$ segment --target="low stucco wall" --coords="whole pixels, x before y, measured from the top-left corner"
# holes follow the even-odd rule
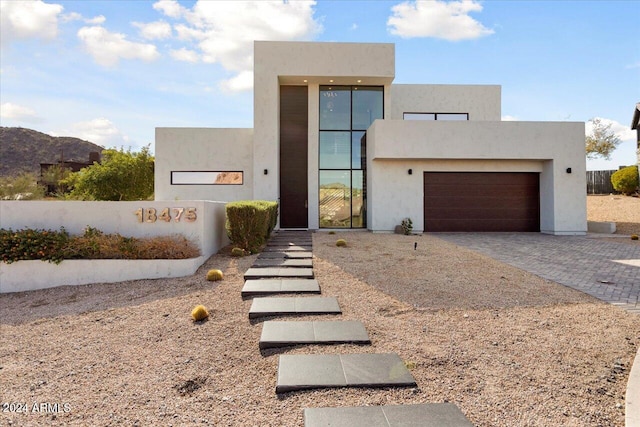
[[[0,293],[19,292],[50,288],[60,286],[71,286],[95,283],[112,283],[130,280],[180,277],[192,275],[206,261],[204,257],[182,260],[66,260],[59,264],[44,262],[39,260],[29,261],[21,261],[10,264],[0,263]]]
[[[62,226],[71,234],[82,234],[85,227],[90,226],[107,233],[118,233],[127,237],[148,237],[174,235],[181,235],[197,244],[202,256],[189,260],[67,260],[58,265],[39,261],[21,261],[11,264],[0,263],[0,288],[3,293],[8,288],[25,290],[69,284],[108,282],[146,278],[177,277],[191,274],[211,256],[230,242],[224,229],[225,219],[225,202],[191,201],[81,202],[59,201],[0,201],[0,228],[17,230],[24,228],[59,230]],[[168,221],[146,216],[150,209],[156,209],[157,216],[168,207],[172,219]],[[193,208],[196,215],[195,221],[187,221],[184,213],[177,219],[177,209]],[[143,213],[142,222],[137,214],[141,208]]]
[[[553,234],[585,234],[587,230],[586,209],[586,161],[584,151],[584,123],[546,122],[438,122],[387,120],[377,120],[368,131],[367,138],[368,167],[367,184],[368,227],[374,231],[391,231],[404,217],[412,217],[415,231],[424,230],[423,201],[423,172],[433,171],[533,172],[540,172],[540,214],[541,232]],[[413,175],[408,175],[408,168],[413,168]]]

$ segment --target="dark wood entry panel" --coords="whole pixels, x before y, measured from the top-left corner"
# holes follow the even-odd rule
[[[280,86],[280,175],[279,179],[280,193],[280,228],[308,228],[308,140],[308,86]]]
[[[540,232],[539,181],[539,173],[518,173],[484,172],[480,173],[464,172],[424,172],[424,216],[425,232]]]

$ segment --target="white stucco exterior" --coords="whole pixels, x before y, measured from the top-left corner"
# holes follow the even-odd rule
[[[308,229],[320,228],[319,159],[320,86],[342,85],[353,86],[378,86],[383,88],[384,119],[376,120],[367,131],[366,178],[367,229],[374,231],[391,231],[404,218],[411,217],[416,231],[423,230],[423,172],[532,172],[540,174],[540,232],[557,234],[583,234],[587,231],[586,212],[586,163],[584,151],[584,123],[544,122],[501,122],[501,87],[497,85],[392,84],[395,77],[395,49],[393,44],[352,43],[254,42],[254,129],[196,129],[158,128],[156,135],[156,198],[169,200],[196,199],[230,201],[244,199],[280,200],[279,186],[280,174],[280,85],[306,86],[308,98],[307,165]],[[178,186],[170,184],[170,173],[177,170],[244,171],[243,186]],[[403,113],[468,114],[468,121],[403,121]]]
[[[368,193],[367,206],[369,228],[378,231],[390,231],[405,217],[413,218],[414,229],[423,231],[423,172],[540,172],[540,232],[556,234],[583,234],[586,230],[586,195],[585,186],[586,164],[584,160],[584,123],[578,122],[551,123],[537,122],[457,122],[378,120],[367,131],[368,175],[367,187],[373,189]],[[384,211],[375,207],[385,206]],[[412,175],[408,175],[408,169],[412,169]]]

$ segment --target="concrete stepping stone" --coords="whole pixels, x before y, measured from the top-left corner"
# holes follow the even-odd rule
[[[394,353],[386,354],[343,354],[319,355],[315,354],[301,355],[281,355],[279,359],[278,376],[276,388],[276,393],[281,393],[306,389],[344,387],[417,387],[415,380],[398,355]]]
[[[345,343],[370,344],[371,342],[367,332],[362,322],[358,321],[268,321],[263,324],[261,336],[259,344],[260,349],[305,344],[332,344]]]
[[[244,275],[244,280],[256,279],[279,278],[304,278],[313,279],[314,277],[313,268],[285,267],[262,267],[254,268],[252,267],[247,270]]]
[[[307,314],[342,314],[336,297],[269,297],[267,298],[254,298],[249,313],[249,319],[269,316]]]
[[[318,281],[314,279],[262,279],[260,280],[249,280],[245,281],[241,294],[243,297],[256,295],[290,293],[321,293]]]
[[[304,408],[304,415],[305,427],[331,426],[336,427],[470,427],[474,426],[454,403],[429,403],[424,404],[353,407],[318,408]]]
[[[263,250],[263,252],[308,252],[312,251],[312,245],[306,245],[302,246],[298,245],[279,245],[273,246],[267,245]]]
[[[311,268],[313,267],[313,263],[312,259],[303,259],[273,258],[271,259],[256,259],[253,264],[251,268],[272,267],[302,267]]]
[[[290,252],[282,251],[280,252],[262,252],[258,255],[257,259],[310,259],[313,257],[312,252],[300,252],[302,251],[294,252]]]

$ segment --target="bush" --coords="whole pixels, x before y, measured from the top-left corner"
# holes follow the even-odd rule
[[[226,228],[227,234],[232,243],[250,253],[255,253],[265,243],[274,227],[277,222],[277,203],[265,201],[239,201],[226,204]]]
[[[640,237],[636,234],[634,234],[630,236],[631,238],[631,240],[638,240],[639,238]]]
[[[413,229],[412,221],[410,218],[406,218],[402,220],[401,225],[402,230],[404,235],[409,235],[411,234]]]
[[[340,247],[344,247],[348,244],[347,243],[345,239],[338,239],[336,242],[336,246]]]
[[[621,193],[628,195],[634,193],[640,184],[639,179],[638,166],[630,166],[625,168],[621,169],[614,173],[611,177],[611,181],[613,186],[615,190]]]
[[[22,229],[14,232],[10,229],[0,229],[0,253],[3,262],[8,263],[23,260],[40,260],[52,262],[59,264],[64,258],[64,254],[70,238],[65,229],[61,227],[60,231],[55,231],[40,229]]]
[[[194,321],[202,321],[208,318],[209,314],[205,306],[201,305],[198,305],[192,310],[191,315]]]
[[[219,281],[223,279],[223,274],[221,270],[216,269],[212,269],[207,272],[206,279],[209,281]]]
[[[105,234],[101,231],[91,227],[87,227],[81,236],[70,236],[63,227],[60,231],[32,229],[25,229],[16,231],[0,229],[0,252],[3,262],[9,263],[21,260],[40,260],[58,263],[65,259],[185,259],[199,256],[200,252],[197,246],[183,236],[164,236],[148,238],[139,238],[125,237],[118,234]]]

